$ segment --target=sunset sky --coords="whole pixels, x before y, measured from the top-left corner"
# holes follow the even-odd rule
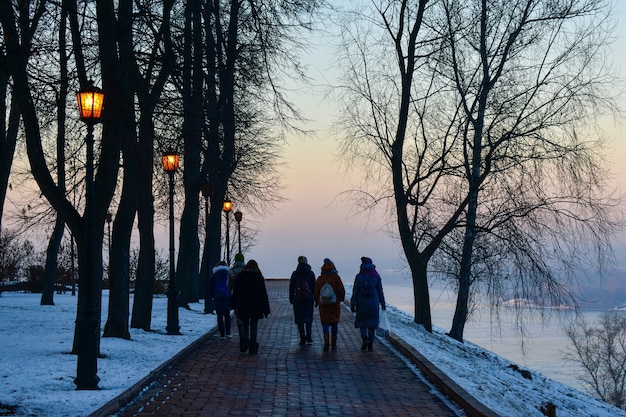
[[[371,257],[384,277],[398,283],[408,278],[401,250],[397,242],[388,236],[387,224],[394,221],[381,211],[368,214],[358,214],[350,202],[341,198],[341,193],[357,187],[360,181],[359,172],[351,172],[349,176],[345,174],[337,161],[337,141],[330,136],[329,129],[335,117],[333,104],[324,99],[323,94],[327,91],[320,85],[333,83],[336,70],[331,63],[334,51],[333,39],[313,37],[313,46],[304,60],[309,67],[308,74],[318,86],[309,88],[294,95],[294,99],[310,122],[302,127],[316,132],[309,137],[290,137],[284,151],[286,167],[282,167],[285,202],[279,203],[275,209],[264,217],[251,216],[244,206],[240,208],[244,215],[242,226],[257,229],[256,245],[245,254],[247,260],[256,259],[266,277],[288,277],[296,266],[296,260],[299,255],[306,255],[317,274],[324,258],[329,257],[335,262],[341,276],[351,282],[358,271],[361,256]],[[616,188],[626,183],[626,131],[624,127],[609,125],[606,129],[611,138],[613,148],[610,155]],[[616,2],[616,15],[619,20],[615,33],[617,40],[613,46],[616,65],[620,67],[622,77],[626,78],[626,14],[624,2]],[[157,248],[167,251],[167,232],[165,224],[156,224]],[[626,269],[626,238],[619,234],[616,246],[619,264]],[[16,202],[18,195],[25,195],[23,190],[15,190],[9,196]],[[6,202],[5,211],[15,210],[11,201]],[[3,227],[10,227],[10,221],[4,213]],[[626,111],[626,98],[620,104]],[[30,190],[33,196],[39,194],[34,190]],[[236,200],[234,210],[239,209]],[[625,82],[619,87],[624,90]]]
[[[321,95],[303,94],[300,98],[301,107],[317,131],[314,139],[291,139],[285,153],[288,167],[284,169],[284,196],[289,199],[264,219],[253,219],[258,230],[257,245],[246,255],[257,260],[267,277],[287,277],[295,267],[297,255],[306,255],[315,272],[319,272],[324,257],[330,257],[335,262],[341,276],[351,281],[357,273],[361,255],[372,257],[379,271],[396,282],[407,278],[404,261],[397,242],[389,238],[383,229],[389,220],[380,212],[373,216],[357,215],[348,202],[336,199],[342,192],[355,187],[359,181],[357,173],[352,172],[350,177],[345,176],[336,160],[337,143],[330,135],[327,129],[333,119],[333,105],[323,100]],[[609,153],[614,172],[616,187],[626,183],[626,128],[610,125],[605,128],[611,137],[613,151]],[[332,80],[334,70],[330,64],[332,51],[328,40],[319,40],[308,61],[311,78]],[[626,78],[626,14],[624,2],[616,2],[619,21],[614,35],[618,38],[613,46],[616,63],[620,68],[621,76]],[[626,248],[624,236],[620,234],[616,249],[619,264],[626,269]],[[626,111],[626,98],[621,101],[621,107]]]

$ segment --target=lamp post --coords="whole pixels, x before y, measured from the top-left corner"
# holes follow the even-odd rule
[[[178,309],[178,292],[176,282],[174,260],[174,207],[173,203],[174,189],[174,174],[178,168],[180,155],[176,151],[163,152],[162,159],[163,167],[169,178],[169,257],[169,284],[167,294],[168,299],[167,308],[167,325],[166,329],[168,335],[181,335],[180,331]]]
[[[226,257],[227,263],[230,267],[230,246],[229,223],[229,214],[232,209],[232,202],[228,197],[224,199],[223,206],[223,211],[225,212],[226,218]]]
[[[85,267],[79,277],[79,295],[76,327],[77,375],[74,381],[77,390],[97,390],[100,379],[97,375],[97,365],[99,330],[99,322],[97,314],[95,295],[96,288],[95,283],[96,278],[94,256],[94,229],[93,206],[94,138],[93,133],[94,127],[100,120],[104,98],[104,94],[102,90],[94,86],[91,80],[77,94],[78,107],[80,119],[87,124],[88,132],[85,142],[86,146],[86,197],[84,219],[83,247]]]
[[[242,253],[241,244],[241,230],[242,212],[238,209],[234,214],[235,220],[237,221],[238,231],[238,253]]]

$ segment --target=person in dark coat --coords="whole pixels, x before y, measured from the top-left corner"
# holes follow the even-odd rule
[[[313,344],[312,335],[312,326],[314,305],[315,301],[313,292],[315,288],[316,280],[315,275],[307,261],[307,258],[299,255],[296,269],[291,276],[289,290],[289,302],[293,305],[294,319],[297,325],[300,339],[300,345]]]
[[[326,258],[321,268],[321,274],[316,281],[315,292],[315,300],[319,307],[320,320],[323,328],[324,344],[324,351],[328,351],[332,345],[333,350],[337,349],[338,324],[340,319],[341,305],[345,298],[345,289],[336,269],[334,264],[330,259]],[[331,302],[324,301],[323,288],[326,283],[329,283],[334,292],[334,300]]]
[[[242,353],[247,351],[251,354],[255,354],[258,352],[259,344],[257,340],[258,320],[270,315],[270,310],[269,301],[264,279],[256,261],[250,260],[235,279],[233,292],[231,300],[231,305],[235,309],[235,313],[241,322],[240,343],[240,350]]]
[[[361,262],[360,271],[355,278],[351,300],[351,311],[356,312],[355,321],[355,327],[360,329],[362,341],[361,351],[372,351],[375,338],[375,331],[379,323],[379,303],[383,311],[386,307],[381,279],[371,259],[367,257],[362,257]]]
[[[234,258],[234,263],[231,268],[229,274],[228,286],[233,292],[234,284],[235,280],[238,275],[245,267],[245,259],[243,254],[237,253]],[[235,313],[235,319],[237,327],[239,333],[241,333],[241,322]]]
[[[229,270],[228,266],[225,261],[220,261],[214,268],[209,284],[209,296],[213,303],[213,306],[217,315],[217,320],[220,336],[224,340],[226,336],[231,337],[231,319],[230,315],[231,305],[231,291],[228,286]]]

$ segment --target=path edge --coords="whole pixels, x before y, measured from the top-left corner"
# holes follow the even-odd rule
[[[204,342],[218,331],[218,327],[216,326],[181,350],[176,354],[151,371],[146,376],[93,412],[86,417],[107,417],[115,415],[125,406],[137,397],[144,389],[150,385],[163,374],[165,370],[171,366],[177,361]]]
[[[462,409],[468,417],[499,417],[499,415],[479,401],[453,380],[430,361],[402,339],[391,335],[386,340],[388,341],[406,357],[410,361],[422,371],[429,381],[435,385],[437,389]]]

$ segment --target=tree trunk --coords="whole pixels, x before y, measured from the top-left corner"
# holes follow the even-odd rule
[[[179,305],[188,307],[188,302],[198,302],[199,274],[199,258],[200,254],[198,234],[199,199],[200,184],[199,180],[203,113],[202,109],[203,83],[203,46],[201,18],[201,11],[197,2],[189,2],[186,9],[184,62],[182,99],[184,116],[183,125],[184,151],[184,168],[183,179],[185,199],[183,212],[181,218],[179,236],[179,249],[176,274],[177,282],[180,294],[178,299]]]
[[[133,228],[139,189],[137,158],[136,142],[128,137],[124,147],[124,175],[123,188],[119,206],[115,218],[113,232],[109,265],[110,269],[109,278],[110,289],[109,298],[109,311],[103,337],[116,337],[130,340],[129,326],[129,311],[130,277],[129,267],[130,251],[130,241]]]
[[[14,96],[10,101],[11,104],[8,119],[8,125],[4,124],[7,119],[5,103],[9,101],[5,99],[6,95],[8,76],[3,65],[0,64],[0,99],[3,103],[0,103],[0,138],[0,235],[2,232],[2,225],[3,209],[6,196],[13,158],[16,145],[20,118],[20,114],[17,102]]]
[[[138,222],[140,244],[131,323],[131,328],[139,328],[149,332],[151,328],[152,303],[155,278],[155,261],[154,214],[154,199],[152,191],[153,159],[154,155],[153,144],[153,125],[151,116],[142,111],[139,128],[139,151],[138,158],[140,187],[138,191],[139,199]]]
[[[46,259],[42,293],[40,305],[54,305],[54,284],[57,273],[57,262],[59,250],[62,240],[65,227],[65,224],[58,214],[55,224],[46,252]]]

